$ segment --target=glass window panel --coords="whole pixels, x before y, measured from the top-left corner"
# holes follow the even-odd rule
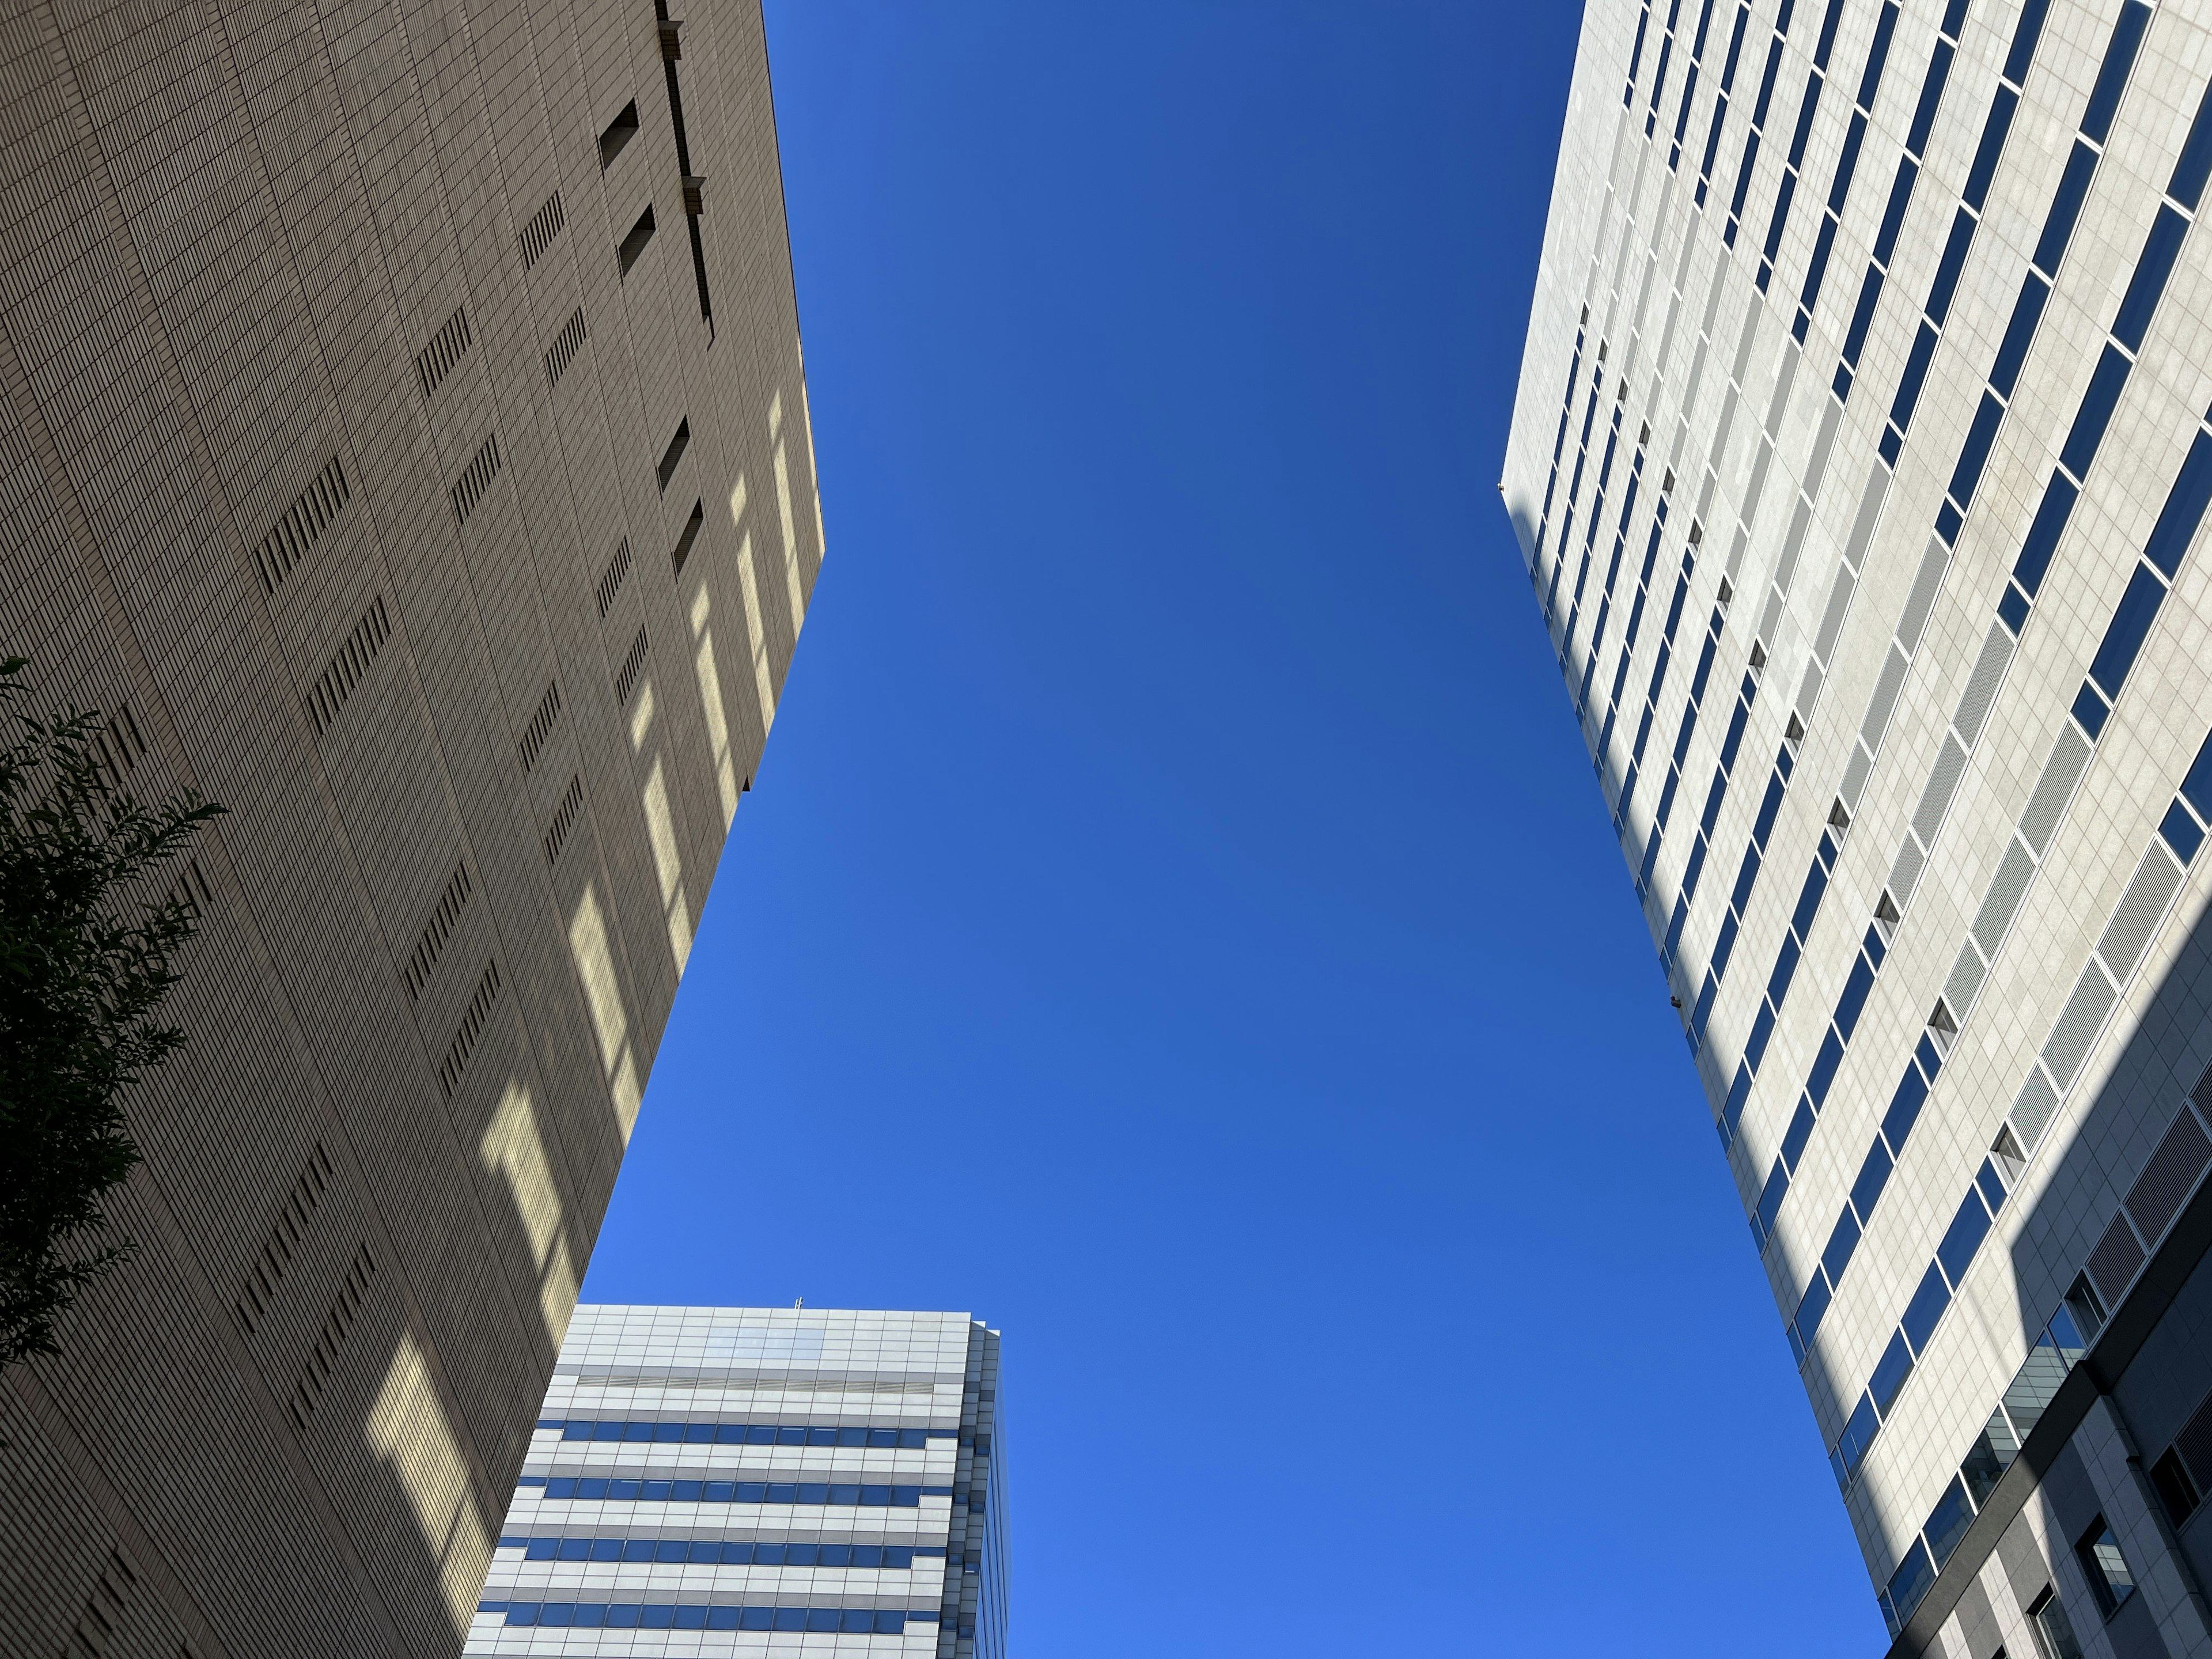
[[[1954,1479],[1931,1511],[1923,1533],[1938,1571],[1947,1563],[1974,1519],[1974,1508],[1960,1480]]]
[[[1886,1415],[1894,1405],[1897,1395],[1915,1367],[1911,1352],[1902,1334],[1893,1334],[1870,1379],[1869,1392],[1879,1412]]]
[[[1901,1328],[1917,1353],[1924,1353],[1928,1341],[1948,1304],[1951,1293],[1939,1267],[1931,1261],[1901,1320]]]

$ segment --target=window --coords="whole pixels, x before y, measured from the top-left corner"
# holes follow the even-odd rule
[[[2107,1315],[2101,1298],[2085,1273],[2079,1274],[2064,1295],[2063,1305],[2072,1316],[2075,1325],[2084,1338],[2093,1341],[2102,1328]]]
[[[2192,1515],[2201,1502],[2201,1493],[2174,1447],[2168,1449],[2150,1469],[2150,1479],[2166,1509],[2170,1521],[2177,1528]]]
[[[2029,1611],[2030,1625],[2044,1659],[2082,1659],[2081,1650],[2063,1603],[2057,1600],[2054,1591],[2047,1589]]]
[[[2109,1525],[2100,1516],[2094,1521],[2076,1546],[2076,1554],[2093,1592],[2107,1619],[2132,1595],[2135,1589],[2132,1576]]]
[[[610,167],[641,128],[636,104],[633,99],[615,118],[599,137],[599,149],[603,171]]]
[[[639,259],[653,236],[655,227],[653,210],[649,204],[618,246],[619,273],[625,278]]]

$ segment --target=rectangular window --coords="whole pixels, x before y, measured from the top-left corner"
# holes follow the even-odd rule
[[[2030,1610],[2030,1623],[2044,1659],[2082,1659],[2081,1650],[2063,1603],[2058,1601],[2054,1591],[2048,1589]]]
[[[1936,1571],[1923,1543],[1916,1536],[1900,1565],[1892,1577],[1887,1588],[1890,1602],[1900,1624],[1909,1620],[1935,1581]]]
[[[2107,1619],[2135,1593],[2133,1577],[2108,1524],[2100,1516],[2094,1520],[2076,1546],[2076,1554],[2094,1595]]]
[[[1990,1228],[1990,1217],[1978,1193],[1970,1188],[1938,1249],[1937,1258],[1954,1286],[1958,1285]]]
[[[1821,1259],[1821,1267],[1831,1286],[1839,1282],[1862,1236],[1861,1224],[1847,1207],[1839,1214]]]
[[[2112,329],[2114,337],[2130,350],[2138,349],[2166,283],[2187,230],[2187,222],[2169,204],[2162,204],[2147,238]]]
[[[599,153],[603,171],[607,169],[640,130],[639,116],[636,103],[633,99],[615,118],[599,137]]]
[[[2209,173],[2212,172],[2212,103],[2201,104],[2167,186],[2167,195],[2193,212],[2198,205]]]
[[[1881,1139],[1877,1138],[1871,1145],[1850,1193],[1850,1205],[1863,1222],[1869,1222],[1893,1166],[1893,1161]]]
[[[2013,574],[2021,588],[2032,599],[2037,592],[2080,493],[2076,486],[2062,474],[2053,473],[2025,540]]]
[[[1784,1135],[1780,1151],[1782,1158],[1794,1171],[1816,1122],[1816,1117],[1809,1100],[1801,1097],[1801,1100]]]
[[[1857,958],[1840,998],[1834,1016],[1834,1022],[1840,1034],[1848,1041],[1853,1032],[1874,981],[1874,969],[1862,953]]]
[[[1878,268],[1870,265],[1863,280],[1860,295],[1847,332],[1843,357],[1845,365],[1854,365],[1857,362],[1877,307],[1883,283],[1883,275]]]
[[[2019,1443],[2003,1411],[2000,1408],[1994,1412],[1962,1465],[1960,1474],[1977,1504],[1985,1503],[2004,1473],[2019,1452]]]
[[[2018,94],[2008,88],[2001,87],[1995,97],[1961,198],[1978,212],[1984,203],[2018,101]]]
[[[2139,562],[2118,606],[2091,666],[2090,674],[2109,699],[2115,702],[2166,593],[2166,586],[2148,565]]]
[[[1899,166],[1872,252],[1875,260],[1886,269],[1889,264],[1917,181],[1917,166],[1909,159]]]
[[[1932,54],[1930,64],[1905,146],[1910,156],[1925,156],[1927,143],[1948,78],[1955,48],[1948,41],[1939,40]]]
[[[1806,1085],[1808,1094],[1817,1107],[1824,1103],[1844,1053],[1844,1046],[1840,1036],[1831,1027],[1817,1055]]]
[[[1973,1521],[1975,1510],[1960,1480],[1955,1477],[1931,1512],[1923,1532],[1939,1571],[1948,1562]]]
[[[1793,1322],[1797,1338],[1808,1349],[1833,1295],[1829,1283],[1816,1267],[1813,1272]]]
[[[2172,1523],[2179,1528],[2194,1513],[2201,1501],[2201,1494],[2179,1454],[2178,1448],[2169,1448],[2151,1468],[2149,1476]]]
[[[1790,1186],[1790,1173],[1784,1160],[1778,1157],[1764,1188],[1755,1212],[1757,1219],[1756,1231],[1762,1243],[1771,1235],[1783,1202],[1786,1198]]]
[[[2083,134],[2100,144],[2105,143],[2149,19],[2149,9],[2139,0],[2128,0],[2117,21],[2080,127]]]
[[[1937,338],[1935,328],[1924,319],[1915,338],[1893,405],[1891,420],[1899,432],[1908,428],[1934,355]]]
[[[1908,1062],[1881,1126],[1882,1135],[1893,1152],[1900,1153],[1929,1093],[1928,1085],[1917,1066]]]
[[[2010,398],[2051,291],[2047,281],[2031,271],[2025,280],[1991,372],[1990,385],[1999,395]]]
[[[680,422],[665,450],[657,469],[657,477],[660,490],[665,493],[688,447],[690,435],[687,418]]]
[[[1855,1475],[1869,1446],[1879,1430],[1879,1421],[1870,1396],[1863,1395],[1839,1437],[1834,1455],[1839,1468],[1841,1479],[1845,1481]]]
[[[2131,364],[2118,348],[2108,342],[2085,394],[2061,455],[2062,463],[2075,479],[2084,479],[2125,384]]]
[[[1994,393],[1985,390],[1966,440],[1948,489],[1949,497],[1963,510],[1971,505],[2004,411]]]
[[[2055,279],[2081,210],[2098,160],[2097,153],[2084,143],[2075,141],[2033,257],[2033,265],[2046,276]]]
[[[1925,307],[1928,319],[1939,327],[1945,321],[1978,222],[1963,208],[1957,212]]]
[[[2173,578],[2212,498],[2212,437],[2199,430],[2145,546],[2145,557],[2170,579]]]
[[[1931,1262],[1901,1320],[1903,1332],[1917,1353],[1925,1353],[1927,1343],[1949,1301],[1950,1293],[1939,1268]]]
[[[1869,1380],[1869,1393],[1879,1412],[1887,1414],[1914,1368],[1914,1362],[1909,1347],[1901,1334],[1893,1334]]]
[[[635,264],[653,235],[655,226],[653,209],[649,204],[617,247],[619,274],[625,278]]]

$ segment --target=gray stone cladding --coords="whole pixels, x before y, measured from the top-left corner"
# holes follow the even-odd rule
[[[2212,1653],[2202,1576],[2212,1528],[2174,1479],[2200,1423],[2212,1480],[2212,1381],[2188,1293],[2212,1220],[2198,1194],[2212,1156],[2212,574],[2201,544],[2212,489],[2212,243],[2197,226],[2212,168],[2212,15],[2166,0],[1590,0],[1584,19],[1500,491],[1790,1345],[1885,1618],[1904,1653]],[[2086,1577],[2105,1528],[2133,1588]]]
[[[113,1208],[135,1255],[67,1319],[64,1353],[0,1376],[0,1656],[338,1656],[458,1654],[733,814],[753,781],[823,550],[764,40],[754,0],[657,16],[653,2],[31,0],[0,12],[0,651],[29,657],[40,708],[103,710],[119,777],[149,795],[191,784],[229,810],[173,877],[204,913],[173,1010],[191,1042],[131,1110],[145,1161]]]

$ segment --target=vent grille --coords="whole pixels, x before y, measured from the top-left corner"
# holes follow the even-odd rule
[[[495,961],[489,961],[438,1071],[444,1095],[449,1099],[457,1089],[500,990],[501,981]]]
[[[558,718],[561,708],[557,680],[550,682],[519,744],[520,756],[526,774],[531,771]]]
[[[112,1550],[85,1603],[70,1638],[62,1650],[63,1659],[100,1659],[111,1650],[138,1581],[118,1552]]]
[[[657,477],[660,490],[665,493],[688,447],[690,435],[688,417],[680,422],[665,450],[657,469]]]
[[[2088,1259],[2087,1269],[2107,1308],[2115,1308],[2145,1259],[2143,1249],[2132,1231],[2126,1214],[2117,1215]]]
[[[402,973],[411,1003],[418,999],[428,984],[436,963],[471,893],[465,861],[458,866],[440,896]]]
[[[1933,848],[1938,830],[1963,773],[1966,755],[1954,737],[1947,735],[1935,763],[1911,825],[1924,847]]]
[[[2161,1237],[2212,1157],[2212,1146],[2192,1113],[2184,1108],[2126,1197],[2124,1204],[2144,1239],[2154,1243]]]
[[[2116,978],[2124,983],[2134,972],[2155,926],[2180,882],[2182,874],[2160,841],[2154,838],[2097,948]]]
[[[329,1313],[295,1386],[289,1405],[297,1429],[305,1433],[325,1392],[344,1342],[355,1325],[368,1290],[377,1273],[377,1266],[365,1242],[349,1265]]]
[[[501,458],[495,433],[489,436],[450,493],[458,523],[465,523],[501,469]]]
[[[334,722],[342,707],[391,634],[385,605],[380,596],[373,602],[310,692],[307,703],[319,736],[326,732]]]
[[[2062,813],[2090,757],[2089,742],[2070,726],[2062,726],[2042,773],[2019,822],[2020,833],[2039,858],[2043,854]]]
[[[566,322],[544,355],[544,361],[550,385],[556,385],[587,337],[583,310],[580,307]]]
[[[307,1236],[311,1224],[332,1178],[332,1166],[324,1146],[319,1143],[311,1152],[301,1174],[282,1206],[263,1248],[246,1277],[234,1307],[234,1316],[243,1335],[252,1336],[273,1304],[276,1290]]]
[[[672,564],[676,574],[680,574],[703,525],[703,501],[696,501],[672,555]]]
[[[1971,928],[1972,935],[1992,961],[2034,874],[2034,866],[2027,849],[2015,835],[2011,839]]]
[[[2075,991],[2060,1016],[2043,1050],[2043,1058],[2062,1090],[2070,1087],[2118,994],[2101,967],[2093,958],[2085,969]]]
[[[544,842],[548,866],[556,863],[581,809],[583,799],[580,775],[573,775],[544,836]]]
[[[641,624],[614,679],[613,684],[618,707],[627,707],[643,670],[648,647],[646,627]]]
[[[339,458],[335,454],[264,538],[254,553],[256,567],[265,593],[272,594],[288,574],[300,562],[349,498],[349,487]]]
[[[625,535],[619,543],[617,548],[599,581],[596,592],[599,616],[604,622],[630,568],[632,558],[630,545]]]
[[[92,734],[95,763],[112,791],[120,793],[127,780],[147,751],[147,745],[127,705],[119,705]]]
[[[520,249],[526,270],[532,267],[563,227],[565,221],[560,192],[556,190],[525,226],[520,234]]]
[[[1977,740],[2000,681],[2013,653],[2013,636],[2000,621],[1992,623],[1955,714],[1954,723],[1960,737],[1970,745]]]
[[[2212,1491],[2212,1397],[2208,1397],[2176,1437],[2176,1445],[2201,1490]]]
[[[473,342],[464,307],[458,307],[417,358],[417,368],[424,397],[429,398]]]

